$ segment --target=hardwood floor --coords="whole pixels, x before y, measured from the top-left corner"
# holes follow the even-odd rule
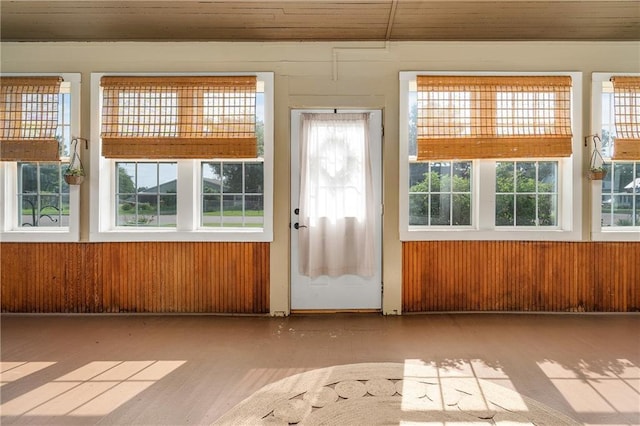
[[[296,373],[329,366],[365,362],[431,362],[443,372],[452,370],[503,385],[560,411],[584,424],[623,425],[640,424],[640,314],[443,314],[385,317],[374,314],[299,315],[281,319],[255,316],[142,315],[9,315],[1,317],[1,345],[2,377],[1,398],[2,424],[87,425],[91,424],[138,425],[206,425],[263,386]]]

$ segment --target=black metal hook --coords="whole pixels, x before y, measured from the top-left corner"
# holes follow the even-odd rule
[[[85,144],[85,149],[88,149],[88,139],[87,139],[80,137],[75,137],[73,138],[72,138],[71,142],[72,146],[74,143],[77,147],[78,141],[83,141]]]

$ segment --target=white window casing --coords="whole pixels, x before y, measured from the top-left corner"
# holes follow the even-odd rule
[[[4,242],[75,242],[80,240],[80,185],[69,185],[69,226],[21,226],[21,221],[18,214],[18,171],[17,162],[0,162],[0,212],[0,239]],[[62,87],[70,92],[70,139],[81,137],[80,121],[81,83],[81,73],[8,73],[3,76],[61,76],[63,80]],[[82,157],[86,152],[84,143],[80,142],[78,146],[78,154],[83,161],[87,161],[86,156]]]
[[[582,165],[583,158],[582,115],[582,72],[430,72],[410,71],[400,73],[399,78],[400,93],[399,118],[400,171],[399,188],[399,226],[401,241],[463,240],[581,241],[582,237]],[[472,225],[468,227],[434,227],[409,225],[409,93],[416,90],[416,76],[429,74],[446,75],[468,75],[515,76],[557,75],[570,76],[572,80],[572,156],[562,158],[524,158],[489,160],[473,160],[472,195]],[[495,226],[496,195],[495,190],[496,171],[495,161],[556,161],[558,165],[558,226],[507,227]]]
[[[177,76],[177,74],[155,73],[91,73],[91,106],[92,140],[96,142],[91,154],[91,175],[90,180],[92,199],[90,210],[90,241],[227,241],[250,242],[268,242],[273,240],[273,136],[274,78],[272,72],[244,73],[230,73],[184,73],[179,76],[196,75],[200,76],[231,75],[257,75],[259,91],[264,92],[264,146],[263,165],[264,222],[262,227],[200,227],[201,201],[201,164],[213,159],[186,159],[170,160],[177,163],[177,210],[175,227],[124,227],[115,225],[115,208],[116,162],[145,162],[140,159],[106,159],[101,155],[100,136],[101,123],[100,116],[102,103],[100,81],[101,77],[105,75]]]
[[[591,239],[594,241],[633,241],[640,242],[640,227],[636,226],[603,226],[602,207],[602,181],[598,180],[591,180],[589,184],[591,204]],[[640,76],[640,74],[634,73],[598,72],[592,74],[592,88],[591,109],[592,113],[591,122],[591,133],[587,138],[590,154],[593,147],[593,143],[592,139],[593,135],[598,135],[601,139],[603,126],[603,95],[605,86],[610,87],[610,79],[614,76]],[[603,151],[605,163],[611,163],[611,158]],[[616,163],[635,163],[632,161],[620,161]],[[636,161],[636,168],[640,167],[640,161]]]

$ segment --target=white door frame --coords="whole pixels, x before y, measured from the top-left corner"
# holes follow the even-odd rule
[[[355,110],[343,109],[292,109],[291,114],[291,186],[290,233],[290,307],[292,311],[322,310],[326,311],[349,310],[381,310],[382,306],[382,110],[378,109]],[[293,227],[298,221],[294,210],[298,207],[299,191],[299,152],[301,129],[301,113],[370,113],[370,153],[374,190],[374,204],[376,208],[375,221],[375,252],[376,272],[371,279],[351,275],[335,278],[323,276],[314,279],[298,274],[298,230]]]

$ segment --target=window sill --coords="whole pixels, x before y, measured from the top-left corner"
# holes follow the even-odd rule
[[[183,242],[269,242],[273,241],[272,233],[263,229],[241,229],[237,228],[231,229],[199,229],[191,231],[180,231],[173,229],[141,229],[118,229],[93,233],[90,236],[90,241],[95,242],[148,242],[152,241]]]
[[[581,241],[582,237],[580,232],[558,229],[547,230],[533,229],[494,229],[490,230],[439,228],[435,228],[427,230],[423,229],[410,228],[400,232],[401,241],[446,241],[465,240],[474,241],[474,240],[501,241]]]
[[[599,232],[593,232],[591,236],[592,241],[615,242],[615,241],[626,242],[640,242],[640,230],[636,229],[630,230],[624,230],[620,228],[615,229],[611,229],[603,230]]]
[[[25,229],[5,231],[0,234],[0,240],[3,242],[23,242],[28,243],[32,242],[36,243],[43,242],[79,242],[79,235],[66,229],[54,229],[50,228],[46,229],[39,229],[35,228],[27,230]]]

